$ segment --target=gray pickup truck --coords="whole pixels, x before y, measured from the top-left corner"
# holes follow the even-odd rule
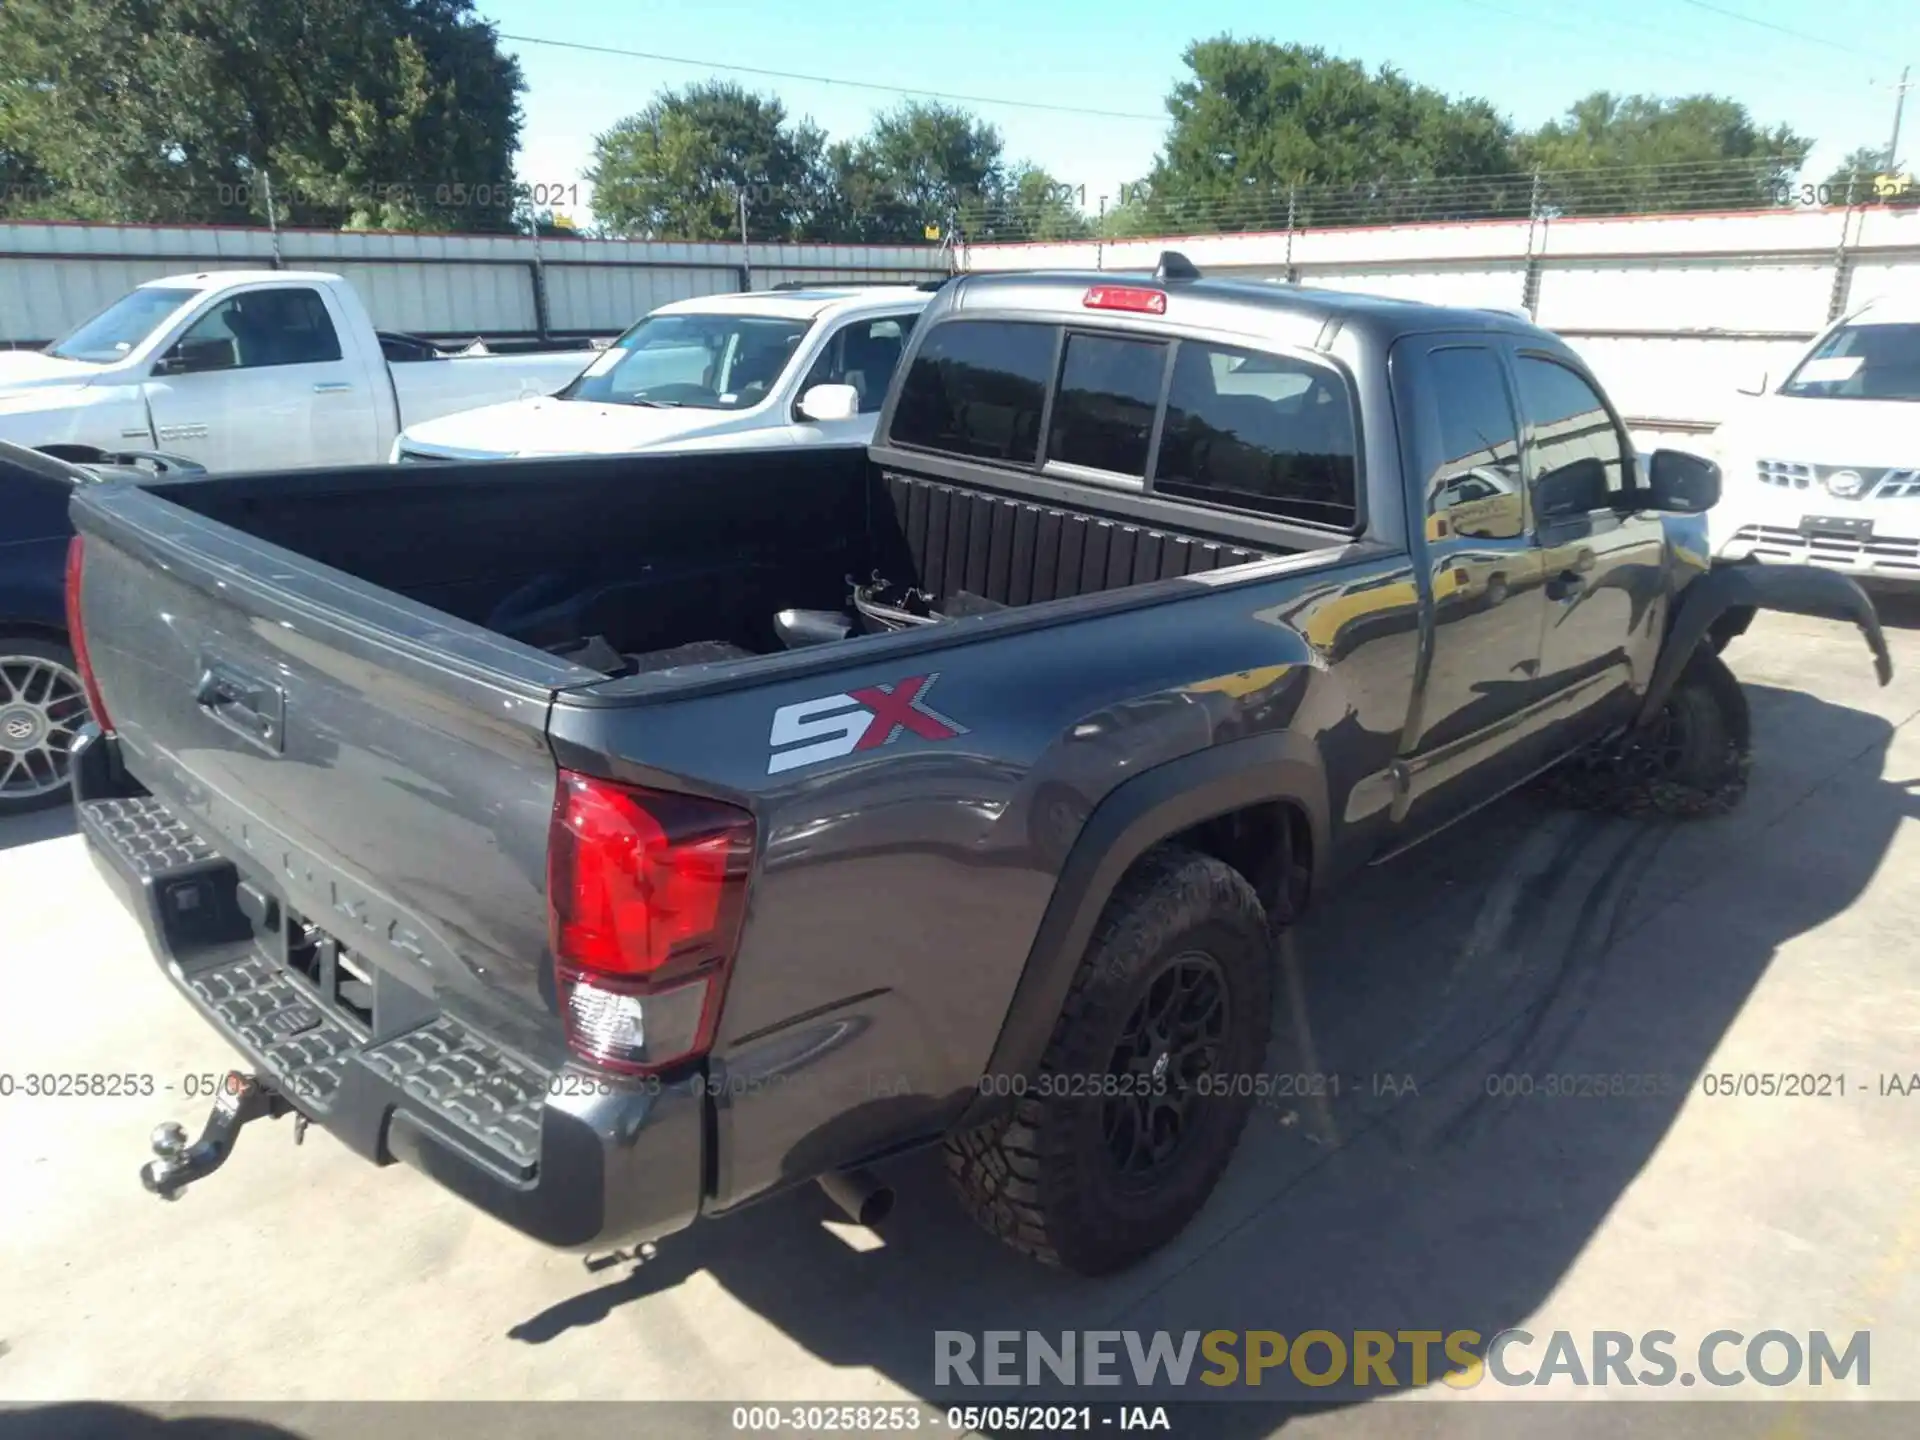
[[[96,716],[71,762],[83,832],[185,997],[245,1055],[198,1139],[163,1125],[143,1179],[168,1198],[220,1165],[246,1122],[291,1112],[377,1164],[401,1159],[542,1242],[581,1248],[665,1234],[810,1179],[868,1220],[888,1197],[866,1166],[914,1146],[942,1143],[965,1206],[986,1226],[1039,1259],[1090,1274],[1126,1266],[1169,1240],[1200,1209],[1234,1152],[1269,1038],[1274,936],[1316,894],[1555,766],[1659,797],[1732,794],[1747,762],[1741,691],[1701,637],[1729,605],[1771,606],[1853,619],[1890,674],[1873,606],[1848,579],[1808,570],[1710,573],[1702,514],[1719,493],[1713,465],[1672,451],[1641,460],[1592,375],[1558,338],[1509,316],[1201,277],[1174,254],[1154,274],[964,276],[943,287],[912,334],[870,447],[440,464],[80,487],[69,573],[70,634]]]

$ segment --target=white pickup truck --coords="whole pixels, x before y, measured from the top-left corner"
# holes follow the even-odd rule
[[[404,426],[459,411],[559,390],[594,357],[589,350],[507,355],[448,356],[421,344],[379,334],[360,299],[344,277],[322,272],[236,270],[166,277],[141,285],[43,351],[0,352],[0,439],[82,460],[89,451],[159,450],[186,457],[215,472],[370,464],[385,461]]]

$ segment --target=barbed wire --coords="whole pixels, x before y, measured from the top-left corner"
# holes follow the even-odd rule
[[[1083,232],[1121,239],[1135,235],[1319,229],[1370,224],[1556,218],[1608,215],[1806,208],[1831,205],[1910,204],[1919,196],[1910,177],[1885,177],[1863,172],[1845,184],[1804,178],[1792,156],[1760,156],[1741,159],[1449,177],[1260,187],[1215,194],[1157,193],[1148,187],[1128,187],[1112,206],[1079,221]],[[1077,223],[1055,196],[1032,198],[1003,197],[960,206],[955,217],[972,238],[1000,240],[1069,238]]]
[[[1366,225],[1552,219],[1588,216],[1920,204],[1914,178],[1862,172],[1839,184],[1808,178],[1793,156],[1758,156],[1677,163],[1259,186],[1189,193],[1132,184],[1088,207],[1084,187],[1047,184],[1034,193],[959,193],[867,186],[855,197],[818,182],[805,188],[717,182],[704,193],[680,196],[649,219],[622,226],[601,220],[590,230],[552,224],[551,210],[590,210],[594,187],[584,180],[537,183],[454,177],[369,181],[196,180],[124,194],[94,194],[45,183],[0,182],[0,222],[38,219],[286,228],[392,227],[439,234],[523,234],[539,220],[547,237],[572,233],[609,238],[738,242],[742,223],[752,244],[791,242],[923,244],[1149,238],[1169,235],[1317,230]]]

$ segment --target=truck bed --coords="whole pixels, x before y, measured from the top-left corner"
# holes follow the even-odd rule
[[[920,622],[1114,592],[1288,552],[1202,534],[1195,528],[1058,505],[874,466],[863,449],[851,448],[427,466],[260,476],[150,488],[174,504],[498,635],[612,675],[784,652],[774,617],[790,609],[861,621],[848,602],[855,584]]]

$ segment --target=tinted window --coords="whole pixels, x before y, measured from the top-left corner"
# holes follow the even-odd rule
[[[1052,413],[1047,459],[1132,476],[1144,477],[1167,348],[1166,343],[1089,335],[1070,335],[1066,342],[1062,371]]]
[[[1603,507],[1624,488],[1623,449],[1620,436],[1598,394],[1578,373],[1551,361],[1523,356],[1518,361],[1517,376],[1522,413],[1531,431],[1529,442],[1536,513],[1546,516],[1569,509],[1555,501],[1555,491],[1586,498],[1586,503],[1573,504],[1575,511]]]
[[[1049,326],[1010,322],[952,321],[936,326],[918,352],[901,389],[889,434],[896,443],[975,457],[1030,462],[1037,457],[1045,393],[1053,362],[1056,332]]]
[[[1450,534],[1479,538],[1516,538],[1524,533],[1524,504],[1521,491],[1517,431],[1498,357],[1489,349],[1463,347],[1434,351],[1428,357],[1433,429],[1439,444],[1438,464],[1428,478],[1428,538],[1441,539]]]
[[[1153,489],[1169,495],[1349,528],[1356,520],[1356,455],[1351,405],[1345,384],[1334,372],[1307,362],[1198,342],[1185,342],[1177,350]]]
[[[801,386],[800,395],[818,384],[852,384],[860,395],[859,414],[878,412],[899,360],[904,342],[918,317],[913,313],[857,320],[842,327],[829,338]]]
[[[187,361],[192,370],[250,368],[338,361],[342,356],[337,334],[319,295],[310,289],[280,289],[241,293],[218,304],[189,328],[170,352]]]

